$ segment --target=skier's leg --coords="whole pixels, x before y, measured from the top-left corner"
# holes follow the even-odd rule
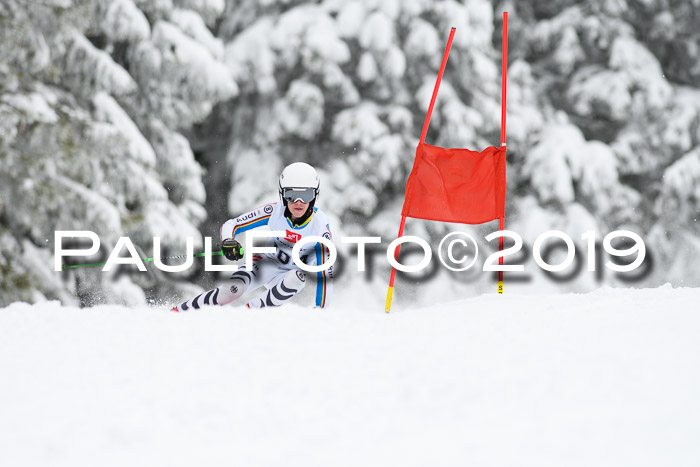
[[[226,305],[236,300],[242,296],[250,286],[255,276],[253,271],[248,271],[244,269],[240,269],[231,275],[230,283],[202,293],[191,299],[184,302],[171,310],[174,311],[189,311],[198,309],[204,305]]]
[[[285,303],[304,288],[305,284],[305,272],[298,270],[290,270],[281,275],[279,280],[275,281],[271,287],[256,298],[247,303],[249,308],[260,308],[272,306],[279,306]]]
[[[239,268],[236,272],[232,273],[229,284],[221,286],[209,291],[201,293],[192,299],[188,300],[173,308],[172,311],[189,311],[198,309],[204,305],[226,305],[240,298],[247,290],[256,288],[275,280],[275,277],[279,276],[280,271],[276,262],[274,256],[262,255],[254,255],[251,267],[250,269],[243,267]]]

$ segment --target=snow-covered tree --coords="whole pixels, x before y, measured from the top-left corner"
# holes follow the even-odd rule
[[[517,11],[535,12],[536,24],[525,34],[525,57],[532,66],[541,70],[539,83],[535,83],[539,95],[549,95],[547,102],[574,132],[553,140],[547,122],[524,158],[527,177],[520,184],[520,193],[534,191],[542,204],[556,198],[558,212],[566,212],[568,204],[575,207],[580,203],[599,221],[601,230],[609,231],[624,227],[649,236],[650,252],[658,255],[656,282],[665,281],[665,267],[677,257],[694,257],[693,242],[670,240],[671,233],[684,237],[696,235],[688,221],[700,214],[693,200],[692,150],[700,145],[700,99],[696,90],[686,86],[694,68],[679,72],[677,63],[688,59],[688,44],[699,40],[697,28],[690,24],[697,15],[687,2],[644,2],[630,1],[607,2],[594,0],[583,4],[570,4],[544,12],[526,3],[514,5]],[[586,166],[595,182],[587,192],[585,181],[575,175]],[[686,270],[679,274],[694,283],[700,282],[700,277],[694,271]],[[581,155],[579,162],[574,162],[569,155],[573,145]],[[552,190],[556,182],[566,196],[558,197]],[[542,153],[543,144],[548,144],[549,157]],[[663,240],[656,232],[666,232]],[[681,222],[670,221],[680,215]],[[602,203],[590,198],[593,193]]]
[[[574,236],[592,228],[602,234],[621,228],[633,230],[646,239],[656,270],[646,283],[700,284],[694,265],[698,258],[698,155],[700,124],[698,1],[591,0],[587,1],[387,0],[47,0],[40,2],[1,0],[0,7],[0,283],[2,301],[59,298],[66,301],[139,300],[178,292],[149,276],[114,277],[86,272],[52,273],[53,230],[94,229],[108,248],[126,234],[148,255],[152,236],[162,236],[166,249],[182,252],[185,236],[215,236],[226,217],[276,198],[275,178],[283,166],[299,159],[316,165],[322,173],[322,202],[340,233],[394,237],[403,193],[450,26],[458,29],[426,141],[435,145],[479,149],[499,143],[501,11],[509,10],[508,151],[507,226],[521,233],[529,244],[543,230],[562,229]],[[440,296],[470,293],[489,283],[486,275],[462,285],[459,278],[441,282]],[[411,220],[407,231],[436,238],[456,226]],[[597,285],[584,278],[571,288],[582,290]],[[480,234],[496,229],[484,226],[466,228]]]
[[[55,230],[95,230],[108,252],[120,236],[129,236],[145,255],[151,253],[152,237],[161,236],[165,249],[184,249],[186,235],[195,237],[198,247],[202,244],[197,226],[206,218],[202,168],[195,160],[192,149],[180,132],[207,117],[214,104],[237,95],[237,85],[221,61],[223,45],[207,28],[223,10],[223,2],[182,2],[159,9],[149,4],[142,9],[131,0],[107,1],[61,1],[40,2],[4,1],[0,4],[0,75],[0,160],[2,167],[0,190],[0,262],[2,266],[2,304],[18,299],[34,301],[43,297],[92,303],[102,300],[133,302],[146,299],[142,288],[159,286],[136,276],[137,288],[126,276],[118,280],[95,271],[53,273],[53,246]]]

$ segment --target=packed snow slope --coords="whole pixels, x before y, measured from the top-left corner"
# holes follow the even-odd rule
[[[54,301],[35,305],[16,303],[0,310],[0,466],[464,466],[675,466],[700,466],[700,289],[655,289],[602,289],[588,295],[488,295],[428,308],[412,309],[398,307],[388,315],[381,310],[343,306],[322,310],[291,305],[273,310],[211,308],[189,313],[171,313],[165,309],[104,306],[88,309],[67,308]]]

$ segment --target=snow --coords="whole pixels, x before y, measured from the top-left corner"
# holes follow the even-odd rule
[[[310,65],[313,62],[319,60],[339,64],[345,64],[351,57],[350,49],[346,43],[338,38],[338,28],[335,22],[330,18],[324,15],[319,15],[318,19],[312,25],[308,25],[304,37],[304,46],[301,51],[304,62]]]
[[[206,70],[201,76],[192,72],[190,76],[195,83],[202,86],[207,90],[212,89],[221,94],[230,97],[236,95],[238,91],[226,68],[212,57],[207,46],[199,43],[185,35],[175,26],[166,22],[159,22],[154,26],[153,35],[153,41],[165,56],[182,66],[192,70]],[[198,78],[201,82],[197,83]]]
[[[532,245],[540,234],[548,230],[559,230],[565,232],[578,242],[582,235],[587,231],[601,232],[601,226],[596,220],[584,207],[577,203],[572,203],[568,213],[564,216],[554,213],[539,206],[533,197],[524,197],[519,203],[519,211],[527,214],[511,222],[507,228],[517,232],[528,245]]]
[[[581,163],[580,170],[581,192],[585,197],[593,202],[600,211],[605,213],[609,212],[610,207],[615,200],[613,190],[618,186],[617,182],[618,178],[617,164],[614,153],[609,146],[599,141],[590,141],[585,143],[584,147],[585,155],[585,163]]]
[[[700,148],[696,148],[675,162],[665,171],[661,192],[656,208],[660,215],[666,214],[683,220],[698,217],[700,205]]]
[[[300,5],[287,11],[279,17],[274,27],[268,32],[270,36],[270,45],[278,55],[278,61],[286,67],[292,67],[296,65],[297,59],[301,57],[305,66],[310,67],[317,67],[317,72],[322,71],[323,64],[328,63],[342,64],[350,60],[350,51],[348,45],[339,38],[339,29],[336,23],[320,6],[312,5]]]
[[[401,11],[405,14],[411,16],[418,16],[425,10],[429,9],[432,5],[431,0],[404,0],[400,3]]]
[[[355,87],[352,80],[349,76],[345,75],[340,66],[334,63],[325,63],[323,66],[323,87],[328,91],[328,102],[336,105],[351,106],[358,104],[360,101],[360,95],[358,91]]]
[[[415,18],[412,22],[405,41],[405,49],[407,54],[417,60],[424,59],[432,61],[440,60],[441,52],[441,45],[438,33],[432,25],[428,22],[419,18]]]
[[[156,156],[152,147],[126,112],[111,96],[102,92],[98,92],[93,99],[94,111],[94,115],[97,121],[110,123],[112,125],[96,125],[93,127],[95,131],[95,139],[100,140],[106,138],[102,133],[117,132],[123,139],[125,143],[121,149],[134,160],[138,162],[147,168],[153,168],[156,164]]]
[[[106,281],[104,291],[106,298],[110,303],[123,304],[127,306],[136,307],[146,302],[146,297],[142,288],[135,284],[126,276],[122,276],[117,279],[110,281]]]
[[[494,26],[493,21],[495,12],[491,5],[488,1],[480,0],[465,0],[464,6],[468,14],[469,22],[469,30],[476,31],[471,36],[472,42],[482,48],[487,47],[488,37],[492,37],[494,30]],[[500,19],[503,11],[513,11],[515,8],[511,10],[505,9],[497,12]]]
[[[14,15],[8,12],[5,1],[1,7],[0,23],[4,27],[0,31],[0,35],[5,41],[8,50],[0,50],[1,62],[3,66],[7,64],[14,65],[23,70],[30,73],[37,73],[49,66],[51,59],[51,50],[42,31],[35,28],[26,14]]]
[[[381,67],[385,75],[394,79],[398,79],[402,77],[406,71],[407,64],[406,61],[406,57],[400,48],[394,45],[391,45],[386,52],[386,56],[380,61]]]
[[[577,114],[593,117],[598,116],[603,111],[603,116],[621,122],[630,120],[630,112],[636,115],[656,114],[668,106],[673,97],[674,91],[670,84],[665,80],[661,67],[657,59],[641,44],[629,37],[618,37],[611,46],[609,62],[609,69],[600,69],[596,66],[584,67],[574,75],[568,93],[568,98],[574,102],[574,108]],[[567,48],[565,55],[570,56],[572,48]]]
[[[196,161],[188,140],[180,134],[169,130],[161,121],[154,119],[150,123],[150,139],[157,161],[156,168],[162,179],[166,181],[170,192],[170,198],[174,200],[191,199],[200,203],[204,203],[206,198],[205,188],[201,180],[203,169]],[[188,177],[182,177],[181,174],[188,174]]]
[[[65,58],[67,71],[62,81],[69,85],[76,94],[91,98],[96,93],[102,91],[117,95],[126,95],[133,92],[137,89],[136,83],[126,70],[116,63],[108,53],[96,48],[83,36],[73,31],[71,38],[71,43]]]
[[[187,10],[175,9],[172,13],[170,19],[172,23],[176,25],[186,34],[208,49],[214,59],[220,60],[223,58],[224,50],[224,45],[222,40],[215,37],[207,27],[202,18],[194,12]]]
[[[647,50],[647,48],[633,38],[624,36],[616,39],[613,44],[611,49],[609,63],[610,67],[615,70],[626,71],[636,76],[650,78],[656,76],[661,76],[663,72],[659,63],[652,53]]]
[[[254,89],[263,94],[271,93],[276,87],[274,72],[274,63],[275,57],[269,45],[268,34],[269,29],[274,27],[271,21],[267,19],[261,19],[241,33],[232,41],[226,45],[224,56],[226,65],[237,82],[244,86],[248,82],[254,83]]]
[[[117,0],[110,3],[101,24],[102,31],[113,41],[135,41],[146,40],[150,35],[150,26],[143,12],[130,0]]]
[[[461,34],[455,34],[453,41],[456,48],[462,47],[464,48],[476,46],[478,44],[472,44],[473,39],[486,34],[491,35],[486,31],[476,31],[469,24],[469,17],[468,13],[464,7],[455,1],[449,0],[443,0],[435,3],[434,9],[438,18],[437,29],[445,34],[453,27]]]
[[[172,251],[185,251],[186,238],[191,236],[194,240],[194,247],[200,251],[203,249],[203,242],[202,235],[199,231],[193,224],[200,222],[204,217],[204,213],[200,213],[200,218],[195,218],[193,223],[190,221],[187,210],[183,211],[176,206],[165,201],[152,201],[144,212],[145,224],[143,228],[146,232],[141,236],[150,243],[153,237],[160,237],[164,243],[172,248]],[[172,227],[177,225],[177,229]]]
[[[508,76],[507,101],[508,105],[507,124],[507,137],[508,147],[515,151],[520,151],[530,147],[529,141],[543,125],[544,118],[541,109],[538,104],[538,99],[535,91],[537,80],[533,75],[531,66],[523,60],[515,60],[509,63]]]
[[[675,101],[673,104],[674,111],[668,115],[668,125],[662,137],[664,143],[673,147],[678,147],[682,152],[691,148],[693,143],[700,135],[700,128],[695,123],[700,117],[700,93],[697,89],[686,87],[677,87],[675,94]]]
[[[60,202],[68,204],[62,211],[58,219],[59,230],[99,230],[107,236],[121,231],[121,219],[118,207],[113,204],[107,198],[77,182],[61,175],[56,175],[51,181],[65,196]],[[44,236],[49,236],[52,230],[45,225],[37,223],[35,227],[40,229]],[[51,205],[41,207],[50,212],[50,208],[57,209],[58,199]],[[82,216],[83,222],[77,222],[78,215]],[[42,235],[35,235],[35,238],[40,237]]]
[[[357,69],[357,75],[362,82],[368,83],[374,81],[378,75],[378,71],[376,62],[373,56],[370,52],[364,52],[361,57],[358,64]]]
[[[380,120],[377,114],[377,106],[372,103],[365,102],[355,107],[341,111],[337,115],[334,123],[332,132],[334,138],[338,139],[344,146],[351,147],[357,145],[366,147],[371,145],[375,140],[381,136],[389,133],[388,129],[384,123]]]
[[[615,121],[621,122],[627,119],[632,100],[629,90],[632,84],[628,76],[609,70],[600,70],[595,66],[591,66],[582,69],[573,76],[567,95],[573,103],[573,108],[578,115],[594,117],[603,117]]]
[[[374,12],[366,19],[359,34],[358,41],[363,48],[378,52],[383,52],[388,50],[393,43],[394,39],[394,27],[391,21],[387,16],[380,12]]]
[[[573,125],[567,123],[548,126],[543,132],[539,141],[529,153],[524,172],[530,177],[541,200],[565,204],[571,203],[575,199],[574,182],[580,185],[577,189],[580,195],[592,203],[603,212],[607,212],[614,201],[614,196],[610,196],[617,185],[618,175],[615,154],[609,146],[599,141],[585,141],[581,131]]]
[[[585,52],[582,48],[579,40],[577,31],[574,27],[570,26],[563,30],[561,38],[553,55],[553,59],[560,72],[565,75],[569,75],[585,58]]]
[[[396,133],[409,132],[412,128],[412,113],[405,107],[398,105],[396,106],[392,106],[387,109],[387,121],[391,128]]]
[[[167,18],[174,7],[173,4],[173,0],[134,0],[134,3],[149,17],[154,19],[154,20]]]
[[[141,87],[150,91],[144,96],[148,100],[149,110],[171,129],[182,128],[204,120],[209,114],[216,103],[236,96],[239,92],[238,86],[225,64],[212,55],[207,47],[211,47],[211,43],[203,44],[190,37],[173,24],[165,21],[157,21],[153,27],[152,42],[143,42],[138,44],[131,53],[131,71]]]
[[[612,45],[609,65],[612,69],[624,71],[630,79],[633,85],[639,88],[639,92],[635,93],[634,97],[640,110],[647,110],[651,113],[659,111],[667,107],[674,94],[672,86],[664,77],[661,66],[655,56],[640,43],[630,37],[619,37]],[[631,95],[634,90],[630,90]]]
[[[200,15],[205,20],[206,24],[213,27],[216,21],[225,10],[225,0],[177,0],[173,3],[180,7],[193,10]]]
[[[339,30],[340,36],[344,38],[352,38],[357,37],[362,29],[364,23],[366,14],[365,6],[360,2],[348,2],[344,4],[337,17],[337,22]]]
[[[483,127],[484,120],[480,112],[463,104],[457,99],[446,99],[438,109],[444,122],[440,137],[436,144],[444,147],[475,148],[479,146],[477,130]]]
[[[29,122],[55,123],[58,119],[58,117],[47,101],[44,96],[35,92],[26,95],[16,94],[5,94],[0,96],[4,102],[8,104],[22,115]]]
[[[0,310],[0,450],[4,465],[38,466],[137,465],[164,466],[196,465],[297,466],[471,465],[488,466],[695,466],[700,460],[700,372],[699,313],[700,289],[663,287],[656,289],[601,289],[591,294],[546,296],[490,295],[424,308],[397,307],[387,316],[379,304],[365,308],[349,303],[322,311],[292,304],[276,310],[214,309],[175,314],[162,307],[128,308],[114,305],[80,309],[49,302],[32,305],[16,303]]]
[[[324,94],[317,86],[302,80],[294,80],[290,85],[287,93],[284,99],[277,102],[274,108],[275,113],[278,117],[278,123],[285,134],[295,135],[310,141],[314,140],[322,130],[324,119]]]
[[[229,215],[236,216],[249,211],[255,207],[270,202],[276,202],[279,198],[277,184],[277,180],[268,178],[269,172],[273,170],[278,173],[284,168],[272,152],[268,151],[260,153],[248,150],[241,151],[237,149],[230,152],[233,168],[231,189],[228,197]]]
[[[401,0],[383,0],[377,4],[376,8],[383,13],[393,21],[396,22],[401,12]]]

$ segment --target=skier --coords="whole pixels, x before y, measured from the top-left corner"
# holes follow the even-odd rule
[[[259,308],[282,305],[302,290],[306,281],[306,272],[297,267],[292,260],[292,247],[305,236],[320,236],[333,241],[328,219],[323,211],[314,206],[319,192],[320,181],[315,169],[306,163],[296,162],[284,168],[279,178],[279,202],[265,205],[225,222],[221,228],[222,251],[225,257],[233,262],[244,257],[243,249],[236,237],[247,230],[266,225],[273,231],[286,231],[286,237],[272,237],[267,245],[276,247],[276,253],[253,254],[251,268],[241,267],[232,274],[229,284],[203,293],[175,307],[171,311],[189,311],[205,305],[226,305],[238,299],[248,290],[263,286],[267,289],[246,304],[248,308]],[[317,273],[316,307],[326,307],[332,289],[333,271],[332,267]],[[321,265],[328,260],[328,249],[320,243],[306,243],[301,249],[299,256],[304,263]]]

